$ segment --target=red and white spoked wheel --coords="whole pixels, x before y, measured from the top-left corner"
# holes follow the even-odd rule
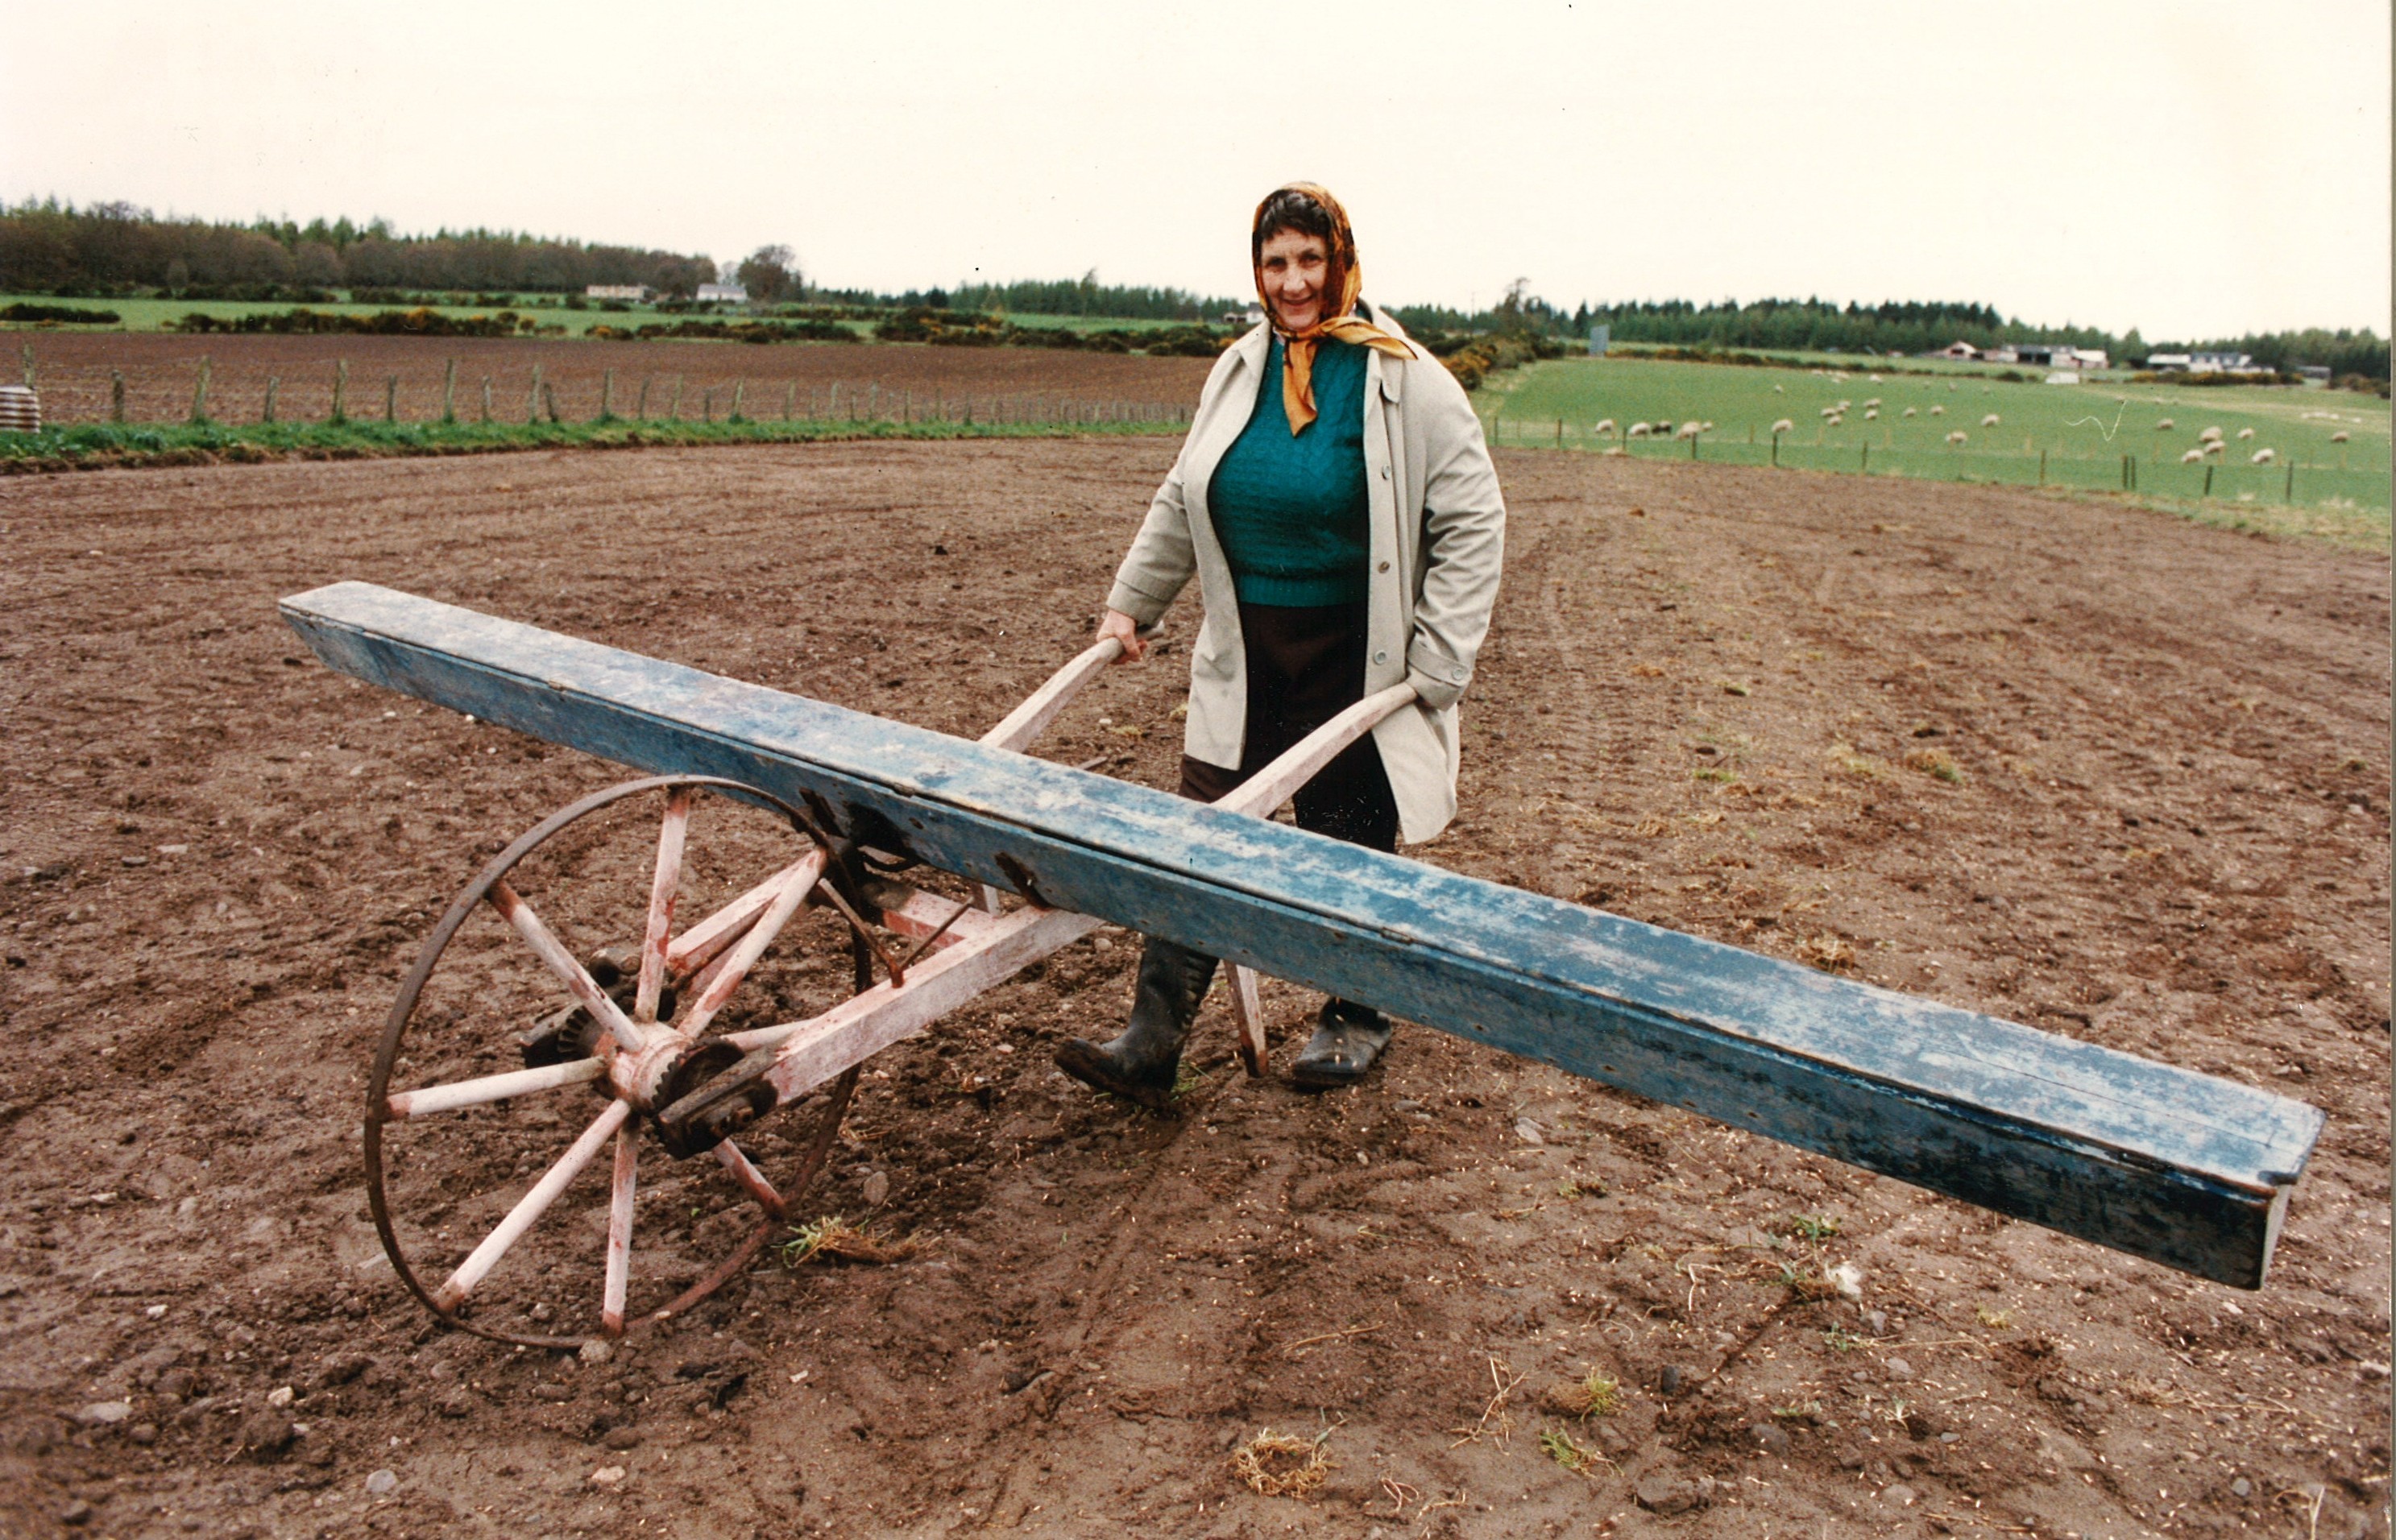
[[[767,1242],[827,1157],[856,1082],[853,1069],[793,1113],[714,1145],[710,1158],[675,1162],[647,1129],[647,1119],[739,1054],[720,1041],[725,1031],[807,1016],[871,982],[866,944],[837,913],[805,907],[830,859],[800,815],[764,792],[710,777],[669,777],[622,783],[565,807],[507,847],[462,891],[433,931],[396,998],[369,1076],[363,1142],[371,1212],[390,1261],[406,1285],[443,1321],[492,1339],[563,1348],[686,1310],[720,1288]],[[693,808],[708,791],[709,840],[691,840]],[[677,911],[706,916],[676,934]]]

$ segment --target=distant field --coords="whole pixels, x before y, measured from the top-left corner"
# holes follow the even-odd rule
[[[326,313],[368,314],[411,306],[337,302],[300,306],[288,301],[265,302],[158,299],[60,299],[50,296],[0,294],[0,306],[18,301],[114,312],[123,319],[115,330],[154,332],[193,312],[226,319],[305,308]],[[626,328],[692,318],[692,312],[670,312],[646,306],[633,306],[624,311],[576,310],[547,304],[532,304],[527,296],[514,307],[544,325],[564,325],[566,336],[579,337],[600,323]],[[1186,324],[1178,322],[1009,312],[1005,319],[1018,326],[1086,331],[1109,329],[1142,331]],[[459,316],[496,313],[497,306],[432,306],[436,313]],[[89,330],[94,328],[18,324],[7,330]],[[741,311],[704,313],[703,319],[742,320]],[[870,322],[844,322],[861,338],[870,335]]]
[[[1700,460],[1769,464],[1773,421],[1789,418],[1777,462],[1790,468],[1977,482],[2122,490],[2123,456],[2136,458],[2136,491],[2143,499],[2256,511],[2258,522],[2284,525],[2291,514],[2354,529],[2368,543],[2385,544],[2389,523],[2389,406],[2369,396],[2317,389],[2132,386],[2123,381],[2073,387],[1849,370],[1750,367],[1609,357],[1554,360],[1491,377],[1474,397],[1493,443],[1594,451],[1618,446],[1640,458],[1689,458],[1690,446],[1669,436],[1684,421],[1712,421],[1696,451]],[[2230,447],[2208,467],[2180,460],[2206,426],[2221,427]],[[1667,423],[1662,438],[1627,438],[1631,424]],[[2274,464],[2254,466],[2251,456],[2265,446],[2277,451]],[[1822,413],[1844,401],[1844,422],[1833,428]],[[1616,429],[1600,436],[1595,425],[1610,418]],[[1967,435],[1961,446],[1944,442],[1955,431]]]
[[[268,302],[155,299],[61,299],[47,296],[0,294],[0,306],[18,301],[116,312],[123,320],[113,330],[153,333],[193,312],[231,319],[259,313],[278,313],[300,307],[324,313],[368,314],[417,307],[390,304],[327,303],[299,305],[287,300]],[[580,337],[601,323],[626,327],[691,319],[692,312],[674,313],[639,305],[623,311],[579,310],[527,301],[513,306],[545,325],[564,325],[566,336]],[[504,306],[427,306],[437,313],[455,316],[490,315]],[[91,330],[96,328],[17,324],[7,326],[11,330]],[[866,323],[848,323],[862,338],[869,329]],[[707,317],[728,320],[742,318],[737,312]]]

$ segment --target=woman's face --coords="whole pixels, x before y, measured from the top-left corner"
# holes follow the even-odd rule
[[[1322,237],[1286,229],[1272,232],[1262,244],[1259,259],[1263,289],[1283,329],[1300,332],[1323,319],[1330,273],[1326,243]]]

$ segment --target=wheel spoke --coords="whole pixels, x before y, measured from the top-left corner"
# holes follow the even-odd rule
[[[621,1335],[631,1252],[637,1165],[637,1136],[634,1127],[627,1122],[616,1130],[602,1318],[603,1328],[609,1335]]]
[[[668,940],[695,788],[678,788],[669,799],[660,829],[657,862],[649,898],[644,941],[642,945],[633,1020],[644,1025],[654,1023],[666,968]]]
[[[534,949],[547,966],[564,981],[574,997],[601,1022],[622,1047],[635,1051],[644,1045],[644,1035],[534,912],[504,880],[492,883],[486,898]]]
[[[1238,1049],[1248,1075],[1258,1078],[1266,1073],[1268,1046],[1256,972],[1243,965],[1231,962],[1229,966],[1232,1007],[1239,1036]]]
[[[764,1175],[728,1137],[715,1146],[714,1152],[719,1161],[739,1184],[765,1211],[769,1218],[781,1218],[786,1211],[785,1201]]]
[[[823,869],[824,859],[821,852],[814,852],[794,866],[767,908],[711,977],[676,1028],[690,1038],[699,1035],[737,989],[748,972],[799,908]]]
[[[434,1293],[434,1303],[445,1314],[452,1312],[586,1166],[630,1116],[631,1104],[620,1099],[613,1101]]]
[[[684,977],[715,959],[754,923],[783,887],[813,856],[812,853],[765,879],[672,940],[667,950],[667,971],[675,977]]]
[[[518,1096],[599,1079],[606,1072],[604,1059],[593,1057],[395,1093],[386,1098],[386,1118],[400,1120]]]

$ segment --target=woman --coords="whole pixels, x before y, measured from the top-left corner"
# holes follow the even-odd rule
[[[1356,251],[1343,209],[1322,187],[1296,182],[1268,196],[1252,220],[1251,264],[1271,321],[1231,346],[1209,377],[1185,443],[1117,574],[1098,634],[1122,642],[1124,662],[1144,656],[1140,629],[1155,622],[1195,573],[1205,613],[1194,647],[1180,793],[1214,801],[1364,694],[1408,682],[1419,697],[1332,762],[1294,800],[1299,827],[1384,851],[1435,836],[1455,814],[1458,706],[1486,630],[1502,562],[1504,506],[1475,414],[1457,381],[1388,317],[1361,303]],[[1155,937],[1149,939],[1126,1030],[1104,1045],[1073,1040],[1057,1051],[1058,1067],[1086,1082],[1161,1110],[1170,1105],[1181,1046],[1218,961]],[[1390,1025],[1372,1008],[1331,999],[1291,1074],[1301,1086],[1337,1086],[1361,1080],[1389,1042]]]

